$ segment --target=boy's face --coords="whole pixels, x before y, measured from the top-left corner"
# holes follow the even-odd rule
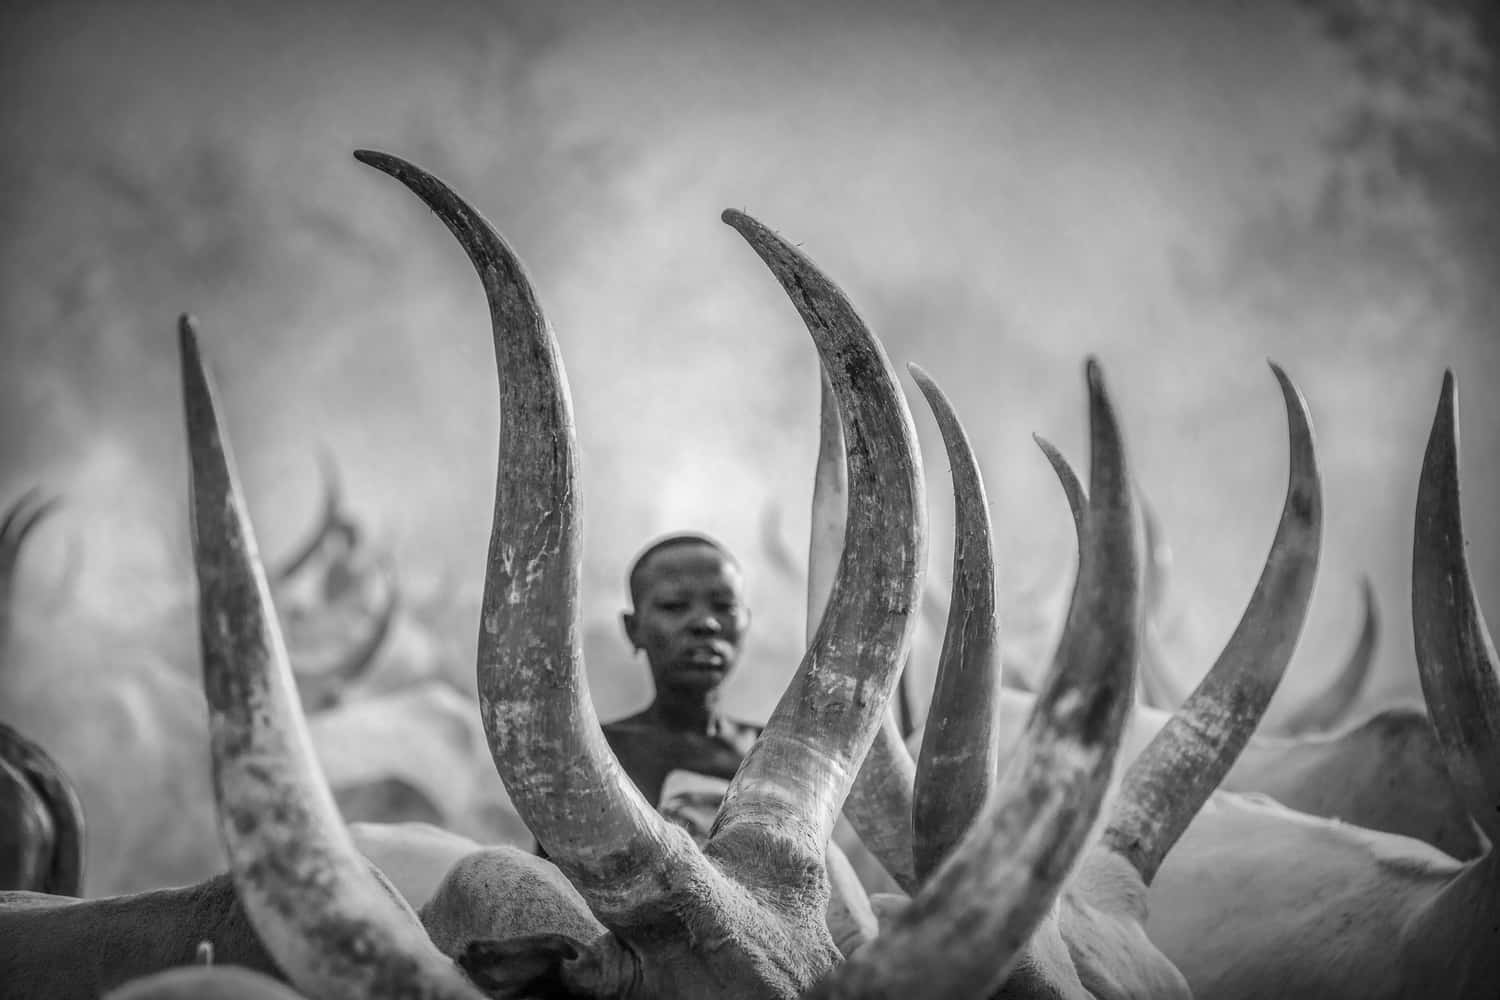
[[[665,687],[711,689],[722,683],[737,661],[749,617],[741,571],[725,555],[708,544],[688,543],[669,547],[651,555],[641,570],[635,610],[622,616],[627,636],[635,647],[646,652],[658,690]]]

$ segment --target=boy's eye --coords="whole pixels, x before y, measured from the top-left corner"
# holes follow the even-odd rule
[[[680,611],[686,609],[687,605],[686,601],[674,600],[662,601],[658,602],[658,607],[665,611]]]

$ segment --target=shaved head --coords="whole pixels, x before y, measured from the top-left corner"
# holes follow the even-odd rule
[[[671,549],[697,545],[707,547],[717,552],[729,563],[743,572],[739,562],[727,548],[717,541],[705,535],[693,533],[678,533],[665,536],[651,543],[634,560],[628,573],[628,585],[632,607],[639,605],[650,563],[658,554]]]

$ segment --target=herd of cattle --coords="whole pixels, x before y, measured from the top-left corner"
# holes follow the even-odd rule
[[[946,625],[926,722],[905,738],[890,709],[924,604],[925,494],[912,417],[891,362],[841,291],[792,244],[738,211],[723,216],[762,259],[804,320],[820,357],[825,391],[808,576],[807,654],[709,824],[685,830],[641,799],[604,743],[585,679],[579,616],[578,459],[561,353],[519,259],[480,214],[429,173],[385,153],[355,156],[408,186],[456,236],[479,274],[490,306],[500,386],[499,470],[474,679],[429,677],[382,685],[370,665],[397,637],[406,596],[341,512],[331,471],[322,526],[279,570],[262,569],[214,389],[188,317],[180,330],[202,675],[215,816],[227,870],[102,898],[83,898],[85,847],[116,832],[82,811],[74,780],[47,752],[50,730],[0,734],[0,998],[584,997],[1500,997],[1500,708],[1494,651],[1468,576],[1459,508],[1458,411],[1452,375],[1445,376],[1420,476],[1411,567],[1415,659],[1426,706],[1346,717],[1375,642],[1372,604],[1359,646],[1327,695],[1285,717],[1283,732],[1257,731],[1300,637],[1319,561],[1323,508],[1313,434],[1304,399],[1277,366],[1291,444],[1286,502],[1264,570],[1236,631],[1192,694],[1173,693],[1152,630],[1160,586],[1150,514],[1139,509],[1113,408],[1098,363],[1085,366],[1091,446],[1086,483],[1041,439],[1073,514],[1080,558],[1053,665],[1031,691],[1003,684],[987,496],[958,416],[930,376],[912,367],[949,453],[956,526]],[[51,505],[28,493],[0,525],[0,639],[7,639],[16,557]],[[423,798],[421,771],[472,768],[487,749],[501,782],[446,803]],[[506,839],[446,822],[484,797],[525,824]],[[456,732],[449,759],[382,727],[409,715],[413,733]],[[546,861],[512,845],[532,833],[548,848]],[[353,609],[336,626],[305,607]],[[433,823],[345,822],[394,813]]]

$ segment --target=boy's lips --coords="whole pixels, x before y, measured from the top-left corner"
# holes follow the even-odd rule
[[[706,646],[691,649],[687,651],[683,659],[688,664],[695,667],[711,667],[722,668],[727,661],[727,657],[721,650]]]

